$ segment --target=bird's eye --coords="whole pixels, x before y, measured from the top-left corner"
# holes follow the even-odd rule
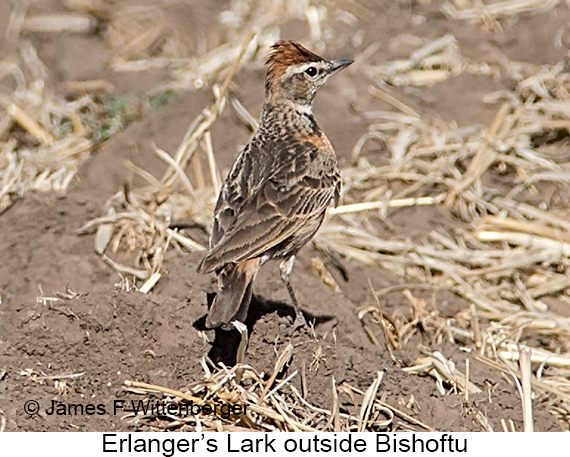
[[[316,76],[318,72],[316,68],[314,67],[310,67],[306,69],[305,72],[308,76],[312,77]]]

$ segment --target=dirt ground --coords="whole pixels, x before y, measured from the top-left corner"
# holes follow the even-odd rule
[[[160,177],[166,166],[152,151],[152,143],[167,151],[175,151],[191,121],[212,99],[210,90],[183,92],[163,107],[145,115],[103,144],[82,166],[70,190],[64,195],[26,194],[0,216],[0,415],[7,431],[118,431],[149,430],[163,423],[156,419],[140,422],[111,413],[113,400],[141,398],[123,387],[127,379],[180,389],[205,378],[200,360],[206,355],[215,363],[235,364],[236,337],[220,331],[203,331],[202,323],[207,310],[207,293],[215,291],[215,277],[197,275],[196,266],[203,254],[171,250],[165,258],[165,274],[150,295],[126,287],[132,280],[113,271],[94,251],[94,234],[79,235],[76,229],[105,212],[104,203],[127,182],[137,183],[123,163],[126,159]],[[245,361],[267,376],[273,369],[278,355],[289,341],[294,347],[293,359],[283,376],[298,370],[306,376],[308,402],[327,409],[332,403],[332,383],[346,383],[365,391],[380,372],[385,372],[378,395],[385,401],[438,431],[465,431],[502,430],[501,419],[522,430],[521,398],[513,379],[472,360],[469,379],[483,391],[465,402],[463,394],[438,395],[435,379],[402,371],[427,352],[439,351],[462,368],[470,353],[418,327],[407,343],[390,354],[385,344],[373,345],[358,319],[357,308],[376,305],[371,290],[404,284],[404,280],[380,268],[340,259],[345,279],[338,268],[330,268],[343,292],[337,293],[323,283],[310,264],[315,256],[330,266],[330,259],[310,245],[302,250],[291,278],[305,313],[316,318],[315,334],[289,332],[288,319],[292,312],[275,263],[266,265],[256,280],[254,301],[248,323],[251,333]],[[503,32],[487,31],[479,25],[449,20],[440,11],[438,2],[408,2],[376,1],[367,4],[375,14],[362,24],[364,46],[377,40],[384,45],[371,59],[388,60],[409,55],[409,36],[432,37],[453,33],[467,57],[490,61],[508,58],[542,65],[566,59],[566,51],[557,46],[558,37],[566,36],[570,12],[565,3],[544,14],[522,15],[502,23]],[[63,34],[27,34],[47,69],[54,91],[64,91],[66,80],[103,79],[112,83],[117,94],[137,95],[160,81],[161,73],[117,73],[108,67],[111,52],[102,34]],[[359,113],[381,103],[369,95],[357,65],[331,80],[318,94],[315,108],[316,118],[333,143],[343,166],[350,162],[350,152],[367,127]],[[462,76],[427,89],[402,90],[398,97],[410,106],[461,126],[490,123],[497,109],[480,104],[481,94],[511,86],[509,79]],[[165,2],[163,12],[191,56],[200,36],[221,43],[225,38],[218,14],[230,5],[222,1],[204,2]],[[225,172],[251,134],[228,106],[212,128],[213,147],[221,170]],[[430,207],[392,210],[382,236],[398,233],[423,234],[445,221],[438,209]],[[263,68],[245,68],[236,74],[230,89],[253,115],[259,115],[263,96]],[[443,318],[454,318],[470,308],[470,304],[450,292],[418,288],[411,291]],[[54,402],[106,405],[106,415],[50,415],[47,408]],[[380,298],[385,314],[410,316],[413,308],[396,286]],[[535,429],[555,432],[562,429],[541,398],[534,398]],[[281,38],[305,40],[309,31],[302,21],[281,24]],[[65,12],[65,3],[54,0],[31,5],[34,12]],[[326,48],[325,55],[331,58],[355,58],[357,48]],[[390,430],[423,430],[420,426],[397,416]],[[25,414],[24,403],[33,399],[41,405],[38,415]],[[0,6],[0,27],[4,27],[12,5],[4,1]],[[340,396],[341,408],[359,414],[347,394]],[[198,242],[206,243],[207,233],[196,234]]]

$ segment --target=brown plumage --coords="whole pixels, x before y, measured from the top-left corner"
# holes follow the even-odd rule
[[[312,103],[317,90],[332,75],[353,62],[349,60],[327,61],[295,42],[283,41],[275,44],[267,60],[268,68],[265,87],[265,98],[261,120],[258,130],[236,160],[221,189],[215,210],[209,252],[198,267],[198,271],[205,273],[215,271],[218,276],[219,288],[206,320],[207,328],[225,326],[235,320],[244,321],[251,301],[253,281],[261,265],[270,259],[281,259],[280,271],[296,311],[296,326],[305,324],[289,280],[297,251],[312,238],[322,223],[326,209],[331,203],[338,204],[341,186],[340,175],[334,151],[328,139],[318,126],[312,114]]]

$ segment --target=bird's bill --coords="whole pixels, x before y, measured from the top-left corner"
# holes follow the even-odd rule
[[[334,60],[330,63],[332,63],[332,67],[330,68],[330,72],[331,74],[336,72],[344,68],[353,63],[353,60],[341,59],[343,60]]]

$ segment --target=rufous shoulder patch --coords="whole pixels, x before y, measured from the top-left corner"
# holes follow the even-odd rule
[[[331,154],[334,154],[334,150],[329,140],[323,132],[319,132],[303,136],[298,138],[299,141],[304,142],[309,142],[315,145],[318,149],[323,150]]]

